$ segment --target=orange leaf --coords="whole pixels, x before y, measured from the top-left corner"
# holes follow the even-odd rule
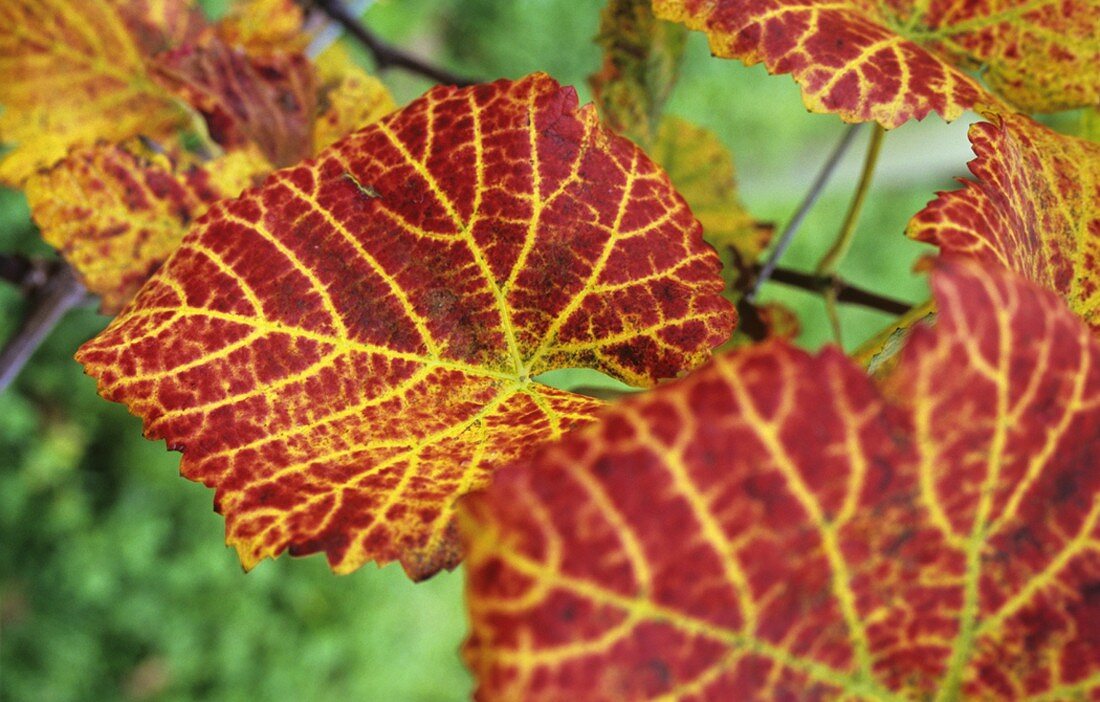
[[[218,34],[229,44],[239,47],[250,55],[262,55],[286,52],[304,52],[309,45],[310,35],[303,30],[304,18],[301,6],[294,0],[237,0],[218,24]]]
[[[97,140],[121,141],[139,134],[157,138],[167,137],[190,119],[187,110],[151,80],[145,62],[147,49],[169,45],[177,36],[167,31],[166,24],[191,28],[190,3],[172,0],[133,3],[66,0],[3,0],[0,4],[0,95],[0,140],[16,147],[0,161],[0,183],[18,187],[33,171],[57,163],[73,146],[94,144]],[[154,9],[159,14],[143,17],[140,11]]]
[[[965,109],[988,106],[995,100],[959,68],[983,67],[986,80],[996,90],[1024,110],[1048,111],[1100,103],[1100,46],[1095,28],[1100,24],[1100,5],[1092,0],[992,0],[985,2],[950,0],[935,3],[802,0],[653,0],[657,16],[706,32],[715,55],[740,59],[750,65],[763,61],[771,73],[790,73],[802,88],[805,103],[811,111],[837,113],[848,122],[877,121],[888,129],[935,111],[948,120],[956,119]]]
[[[460,502],[460,524],[468,545],[467,572],[472,631],[465,653],[480,681],[478,699],[541,700],[1095,699],[1100,692],[1100,378],[1100,345],[1056,296],[1008,272],[951,259],[938,264],[932,283],[941,309],[937,326],[916,328],[897,366],[880,386],[833,347],[813,356],[777,341],[724,355],[682,381],[624,401],[587,427],[498,473],[491,487]]]
[[[243,50],[230,45],[216,35],[207,35],[198,43],[182,47],[161,58],[159,62],[159,78],[204,115],[212,138],[227,148],[239,147],[249,142],[255,143],[273,164],[280,167],[294,164],[309,156],[312,146],[311,138],[316,106],[316,81],[313,67],[303,54],[297,53],[245,54]]]
[[[575,94],[543,74],[464,89],[440,88],[324,151],[312,162],[273,174],[262,188],[214,205],[125,312],[77,354],[105,397],[125,403],[145,420],[146,434],[184,452],[182,474],[217,488],[216,507],[227,517],[227,534],[246,567],[288,549],[297,555],[323,551],[339,573],[367,562],[399,559],[412,577],[423,578],[460,560],[450,507],[457,496],[483,485],[494,468],[594,415],[601,402],[539,385],[533,377],[550,369],[589,365],[633,384],[650,384],[697,365],[730,333],[735,312],[720,296],[717,255],[702,242],[698,224],[663,174],[637,147],[599,127],[592,107],[577,109]]]
[[[968,166],[978,181],[965,183],[964,189],[942,194],[911,220],[907,234],[913,238],[940,246],[943,251],[971,256],[985,263],[1009,268],[1065,297],[1070,307],[1096,331],[1100,331],[1100,144],[1058,134],[1020,114],[997,119],[997,124],[979,123],[970,127],[970,137],[976,157]]]
[[[205,164],[179,168],[167,157],[154,154],[140,155],[130,148],[103,144],[76,150],[52,168],[32,175],[24,185],[30,209],[45,241],[58,249],[79,273],[86,287],[101,298],[103,312],[116,313],[176,248],[191,222],[204,212],[210,203],[223,198],[236,196],[256,178],[271,170],[266,161],[250,150],[238,151]]]

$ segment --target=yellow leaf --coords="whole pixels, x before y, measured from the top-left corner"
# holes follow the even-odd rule
[[[271,168],[255,149],[239,150],[203,165],[180,166],[162,154],[140,154],[138,148],[101,144],[78,149],[52,168],[32,175],[25,183],[26,195],[34,218],[46,242],[59,249],[81,277],[86,287],[100,297],[104,312],[118,312],[177,247],[189,225],[214,201],[236,195]]]
[[[0,103],[5,107],[0,119],[0,141],[15,147],[0,163],[0,183],[18,187],[33,171],[60,161],[73,146],[89,145],[99,140],[120,141],[139,134],[161,139],[188,121],[188,111],[149,78],[141,48],[162,42],[154,22],[133,20],[112,3],[65,0],[4,0],[0,5],[0,91]]]
[[[319,151],[355,130],[374,122],[395,109],[396,105],[389,91],[381,81],[367,73],[354,62],[340,44],[334,44],[317,58],[316,67],[321,86],[319,93],[319,109],[313,130],[314,151]]]

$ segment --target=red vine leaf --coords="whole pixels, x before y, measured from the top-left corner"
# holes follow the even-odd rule
[[[73,0],[7,0],[0,5],[0,97],[0,141],[15,148],[0,160],[0,183],[18,187],[35,170],[52,165],[64,157],[71,147],[92,144],[99,140],[121,141],[140,134],[156,138],[166,138],[190,119],[187,110],[151,80],[146,62],[149,49],[168,46],[179,36],[191,32],[193,16],[190,3],[172,0],[147,0],[140,2],[89,2]]]
[[[251,142],[259,146],[268,159],[277,167],[292,165],[309,156],[312,148],[312,129],[316,110],[317,86],[313,67],[303,54],[285,52],[251,55],[211,34],[198,43],[182,47],[161,58],[159,75],[163,82],[204,115],[212,138],[226,148],[236,148]]]
[[[805,103],[811,111],[837,113],[848,122],[877,121],[888,129],[935,111],[947,120],[956,119],[965,109],[990,106],[994,99],[961,69],[983,67],[985,80],[1004,97],[1026,111],[1048,111],[1095,104],[1100,100],[1100,46],[1095,37],[1100,20],[1100,5],[1090,0],[993,0],[986,2],[955,0],[934,3],[801,0],[653,0],[657,16],[706,32],[715,55],[740,59],[750,65],[763,61],[771,73],[790,73],[801,86]]]
[[[1059,134],[1020,114],[997,119],[995,123],[977,123],[970,128],[970,137],[976,157],[968,166],[977,180],[956,191],[943,193],[911,220],[908,236],[939,246],[943,251],[971,256],[984,263],[1007,267],[1064,296],[1070,307],[1096,331],[1100,331],[1100,144]]]
[[[699,364],[729,335],[736,314],[722,298],[717,256],[701,240],[699,226],[660,170],[635,145],[602,129],[591,106],[577,109],[575,93],[542,75],[461,89],[441,87],[321,153],[315,161],[273,174],[262,187],[213,206],[125,312],[77,354],[105,398],[123,402],[144,419],[146,434],[183,451],[182,474],[217,488],[216,507],[227,517],[227,534],[247,567],[287,549],[296,554],[325,552],[337,572],[398,559],[415,579],[455,565],[461,556],[450,507],[457,496],[484,485],[494,468],[593,416],[600,402],[540,385],[533,377],[552,368],[590,366],[633,384],[649,385]]]
[[[894,371],[879,385],[832,347],[814,357],[777,340],[724,355],[686,379],[625,401],[601,415],[601,420],[497,474],[491,487],[460,502],[460,523],[468,545],[468,595],[473,631],[465,652],[480,682],[479,700],[709,699],[1095,699],[1100,692],[1100,346],[1056,296],[1012,273],[957,259],[936,266],[932,284],[941,309],[937,326],[916,328]]]
[[[86,288],[100,297],[103,313],[115,314],[178,246],[187,228],[213,201],[235,196],[271,169],[268,163],[251,149],[237,151],[202,165],[179,166],[165,155],[141,152],[134,144],[127,147],[102,144],[72,151],[68,157],[50,169],[33,174],[24,185],[30,211],[46,242],[58,249],[79,274]]]

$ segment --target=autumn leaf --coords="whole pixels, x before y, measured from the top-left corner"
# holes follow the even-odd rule
[[[685,44],[686,32],[678,25],[657,20],[653,15],[649,0],[610,0],[601,13],[600,32],[595,41],[604,49],[601,70],[588,79],[601,115],[607,125],[648,149],[661,124],[663,111],[677,78]]]
[[[727,289],[732,293],[745,278],[745,272],[753,266],[768,244],[773,233],[773,226],[759,222],[748,213],[740,199],[732,157],[729,151],[713,132],[674,116],[668,116],[662,122],[656,138],[648,150],[651,157],[667,171],[677,191],[681,193],[702,225],[705,239],[718,250],[723,259],[723,272],[727,280]]]
[[[249,55],[267,55],[281,53],[305,53],[312,37],[304,30],[304,14],[301,6],[293,0],[238,0],[231,4],[227,13],[217,24],[217,33],[228,44],[240,48]]]
[[[467,571],[472,634],[464,652],[479,680],[478,700],[554,700],[1095,699],[1100,689],[1100,374],[1100,345],[1053,294],[1006,271],[955,259],[938,264],[932,283],[941,311],[936,327],[916,329],[893,373],[879,385],[833,347],[813,356],[777,340],[724,355],[684,380],[622,402],[589,426],[498,473],[490,489],[460,501],[460,526],[468,546]]]
[[[178,246],[187,228],[213,201],[237,195],[271,168],[254,150],[241,150],[202,164],[177,165],[166,155],[143,153],[135,146],[99,145],[78,149],[50,169],[32,175],[25,184],[25,192],[34,220],[41,230],[43,239],[60,251],[79,274],[86,287],[101,298],[101,309],[110,315],[118,311]]]
[[[100,297],[102,312],[116,314],[177,247],[187,229],[214,200],[235,196],[274,169],[253,143],[240,134],[232,150],[205,161],[173,145],[170,153],[156,153],[135,141],[119,146],[104,143],[76,149],[49,169],[31,175],[24,185],[32,214],[46,242],[58,248],[80,275],[87,288]],[[318,115],[301,116],[297,128],[309,128],[314,135],[288,147],[294,153],[316,140],[325,146],[393,110],[393,101],[385,87],[334,47],[318,58],[317,71],[320,81]],[[270,143],[278,148],[280,111],[250,111],[253,131],[261,139],[271,135]],[[304,138],[297,133],[284,136],[297,141]],[[198,40],[210,36],[208,26]]]
[[[635,385],[648,385],[702,363],[731,330],[735,312],[722,298],[717,256],[701,239],[699,227],[665,176],[636,146],[601,127],[591,106],[577,109],[575,92],[540,74],[515,82],[502,81],[466,89],[440,87],[300,166],[277,172],[260,188],[212,206],[174,255],[111,326],[77,353],[105,398],[122,402],[144,419],[146,435],[183,452],[182,474],[216,488],[216,508],[227,517],[227,536],[248,568],[267,556],[324,552],[336,571],[349,572],[367,561],[399,560],[414,579],[454,566],[461,557],[450,508],[455,497],[483,485],[494,468],[593,416],[602,403],[541,385],[535,376],[554,368],[589,366]]]
[[[814,112],[837,113],[848,122],[876,121],[889,129],[934,111],[950,121],[969,108],[993,106],[993,98],[962,70],[980,67],[986,83],[1016,106],[1027,111],[1050,111],[1100,103],[1100,41],[1095,29],[1100,23],[1100,6],[1092,0],[1053,1],[995,0],[983,3],[955,0],[937,3],[800,0],[653,0],[656,16],[705,32],[715,55],[740,59],[750,66],[763,61],[771,73],[790,73],[801,86],[806,106]]]
[[[907,234],[913,238],[940,246],[943,251],[971,256],[984,263],[1006,267],[1064,296],[1070,307],[1096,331],[1100,331],[1100,144],[1058,134],[1020,114],[997,119],[995,123],[976,123],[970,129],[970,137],[976,157],[968,166],[977,180],[956,191],[942,194],[911,220]]]
[[[357,129],[374,122],[395,109],[396,105],[390,92],[381,81],[362,70],[339,44],[334,44],[317,57],[316,66],[319,84],[318,113],[313,126],[313,143],[316,150],[324,148]]]
[[[18,187],[34,170],[52,165],[64,157],[71,147],[91,145],[99,140],[121,141],[140,134],[156,138],[165,138],[190,120],[187,109],[150,78],[144,51],[168,45],[179,35],[168,32],[168,24],[190,32],[190,3],[150,0],[139,2],[78,2],[74,0],[1,0],[0,9],[0,76],[0,105],[0,141],[15,148],[0,161],[0,183]],[[141,10],[151,13],[142,18]]]
[[[732,156],[715,133],[677,117],[664,114],[664,108],[677,77],[685,38],[681,27],[655,19],[648,0],[611,0],[602,12],[598,42],[604,50],[602,70],[590,77],[597,107],[606,124],[638,143],[666,172],[703,226],[705,240],[717,249],[722,259],[728,297],[735,302],[740,297],[738,286],[769,242],[774,227],[753,220],[740,201]]]
[[[316,79],[313,67],[303,54],[290,52],[251,55],[210,33],[197,43],[178,48],[158,61],[158,76],[165,85],[204,115],[211,138],[229,150],[254,142],[276,167],[292,165],[309,156],[312,146],[311,138],[316,108]]]
[[[197,40],[207,28],[208,22],[195,0],[103,0],[103,4],[111,6],[127,27],[138,46],[140,53],[147,58]]]

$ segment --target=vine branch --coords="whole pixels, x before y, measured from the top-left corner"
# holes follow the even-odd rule
[[[6,389],[16,377],[36,350],[67,312],[87,299],[87,291],[74,272],[65,262],[54,262],[54,268],[38,288],[23,288],[30,290],[31,306],[20,327],[6,343],[0,354],[0,392]],[[4,255],[4,271],[17,270],[19,257]],[[34,271],[36,263],[30,259],[26,271]]]
[[[58,265],[58,261],[39,258],[31,258],[25,255],[9,253],[0,253],[0,280],[19,287],[27,295],[31,295],[46,284]]]
[[[379,70],[396,67],[421,75],[438,83],[462,87],[474,84],[480,81],[459,75],[429,62],[388,43],[376,35],[348,10],[340,0],[312,0],[314,6],[363,44],[371,53]]]
[[[908,303],[875,293],[851,284],[832,274],[822,275],[797,271],[779,267],[775,267],[771,277],[774,282],[820,294],[835,294],[836,302],[856,305],[894,315],[906,314],[913,306]]]

